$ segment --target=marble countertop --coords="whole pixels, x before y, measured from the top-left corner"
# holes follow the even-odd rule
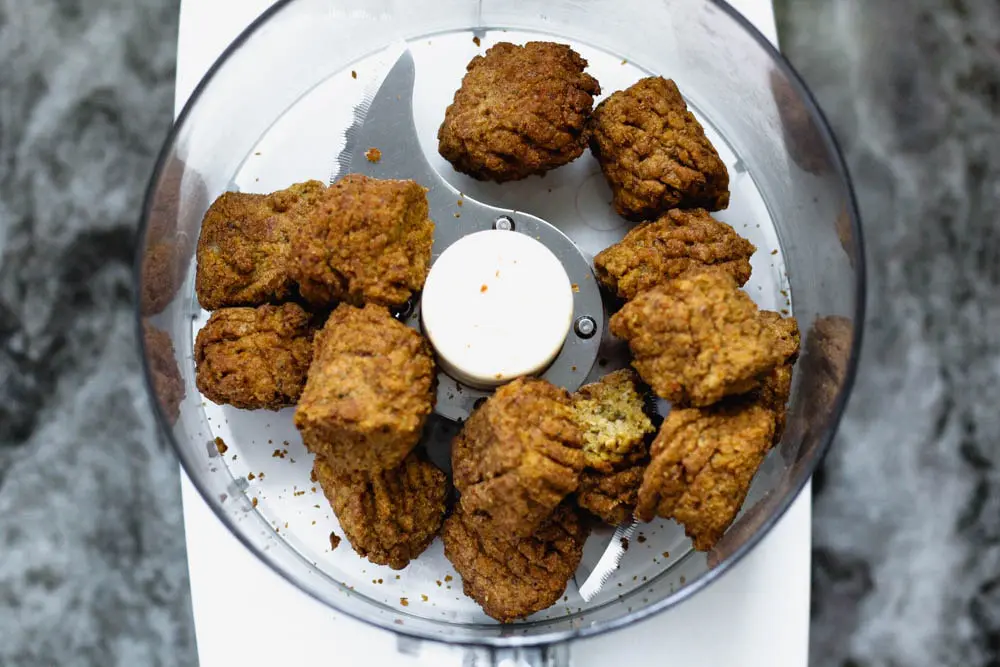
[[[870,264],[869,313],[861,374],[836,443],[815,486],[812,652],[815,665],[991,665],[1000,663],[1000,418],[996,409],[1000,378],[1000,245],[1000,4],[967,0],[886,0],[877,3],[786,0],[779,11],[784,48],[813,88],[835,128],[851,168],[864,220]]]
[[[815,482],[812,665],[931,665],[994,666],[1000,659],[1000,422],[995,406],[1000,373],[1000,226],[995,222],[1000,202],[1000,5],[970,0],[777,1],[783,49],[809,81],[838,133],[854,175],[865,223],[871,268],[870,313],[861,375],[836,445]],[[132,241],[143,188],[172,115],[178,3],[164,0],[0,0],[0,403],[0,665],[177,666],[196,663],[175,461],[155,436],[135,358],[130,294]]]

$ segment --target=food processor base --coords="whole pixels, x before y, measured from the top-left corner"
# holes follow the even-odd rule
[[[194,618],[201,667],[271,667],[275,665],[321,663],[349,667],[388,665],[396,667],[466,667],[464,652],[458,648],[409,640],[340,615],[296,589],[255,557],[217,519],[182,472],[182,489]],[[754,550],[713,585],[673,609],[619,631],[571,643],[569,651],[573,667],[676,664],[691,667],[738,665],[742,667],[805,667],[808,663],[811,491],[808,485],[789,511]]]
[[[409,640],[353,620],[308,597],[261,562],[234,537],[213,514],[182,471],[181,481],[195,628],[201,667],[253,667],[319,660],[339,665],[406,665],[466,666],[464,651],[452,647]],[[787,513],[757,547],[720,580],[678,607],[620,631],[575,642],[568,648],[574,667],[615,664],[650,665],[668,662],[692,667],[735,664],[745,667],[805,667],[808,655],[811,504],[808,485]],[[181,0],[175,111],[179,111],[202,76],[227,45],[255,18],[269,6],[272,0]],[[771,0],[730,0],[732,4],[772,40],[776,36]]]

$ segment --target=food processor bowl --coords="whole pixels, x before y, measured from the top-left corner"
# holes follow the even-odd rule
[[[205,502],[243,544],[293,585],[339,612],[409,638],[463,645],[475,664],[498,664],[508,657],[529,664],[566,664],[565,642],[618,628],[681,603],[724,574],[764,537],[798,496],[830,445],[854,377],[864,316],[864,257],[858,217],[849,178],[828,125],[801,80],[771,44],[726,3],[709,0],[281,0],[268,10],[226,50],[191,96],[162,150],[145,202],[136,259],[139,332],[148,385],[162,430]],[[373,565],[328,538],[337,521],[310,477],[311,461],[291,424],[292,410],[250,413],[206,402],[196,389],[193,338],[206,317],[194,295],[195,252],[203,215],[212,201],[226,190],[268,192],[311,178],[327,180],[366,82],[377,78],[382,50],[401,40],[408,44],[417,63],[414,119],[427,160],[458,190],[485,203],[519,209],[546,220],[574,241],[586,258],[621,238],[629,227],[610,210],[610,193],[590,153],[548,176],[502,186],[476,182],[455,173],[436,153],[436,128],[470,58],[498,40],[567,42],[587,58],[605,96],[648,74],[673,78],[715,143],[731,173],[732,205],[717,215],[755,243],[754,276],[744,289],[763,307],[794,313],[803,333],[803,354],[797,365],[785,433],[756,476],[740,516],[712,552],[695,552],[679,527],[666,520],[643,526],[645,542],[628,551],[616,579],[589,603],[578,597],[573,582],[557,606],[511,625],[492,622],[461,592],[460,579],[443,557],[440,540],[402,572]],[[425,434],[433,460],[447,464],[447,442],[459,426],[438,418]],[[598,359],[588,376],[595,379],[610,370]]]

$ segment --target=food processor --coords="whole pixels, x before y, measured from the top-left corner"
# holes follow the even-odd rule
[[[828,446],[853,376],[863,313],[863,262],[855,208],[847,176],[826,125],[801,83],[767,41],[729,6],[714,2],[368,2],[291,1],[274,4],[226,51],[191,97],[164,149],[147,200],[139,254],[140,293],[156,295],[141,310],[142,327],[165,333],[172,349],[166,354],[143,336],[150,384],[164,429],[192,483],[225,526],[260,559],[299,589],[340,613],[396,633],[404,650],[413,653],[426,641],[459,646],[476,665],[518,660],[525,664],[568,664],[567,642],[616,629],[678,604],[720,577],[761,540],[795,499]],[[608,192],[590,155],[544,178],[500,186],[460,178],[436,154],[435,129],[469,59],[493,42],[544,39],[569,43],[587,58],[606,95],[650,73],[674,78],[720,151],[732,175],[733,205],[719,216],[759,246],[747,291],[763,307],[794,312],[803,330],[806,353],[815,324],[833,317],[848,323],[850,335],[833,358],[797,366],[787,434],[759,472],[741,515],[717,549],[707,554],[692,552],[681,531],[670,522],[648,524],[603,592],[585,604],[570,584],[564,602],[521,623],[501,626],[489,620],[462,594],[458,578],[441,554],[440,542],[402,573],[368,564],[344,545],[331,551],[328,536],[336,519],[307,477],[311,461],[291,427],[290,413],[247,413],[206,403],[193,386],[192,338],[205,317],[193,296],[194,247],[205,208],[226,189],[265,192],[328,174],[367,82],[383,74],[385,49],[402,40],[413,54],[416,73],[413,114],[420,150],[442,177],[470,199],[536,216],[564,233],[587,257],[621,238],[628,226],[610,211]],[[167,356],[174,360],[185,396],[179,403],[158,370]],[[168,269],[153,272],[151,258],[166,246],[171,251]],[[446,444],[450,423],[444,419],[435,438]],[[610,369],[596,362],[588,371],[596,378]]]

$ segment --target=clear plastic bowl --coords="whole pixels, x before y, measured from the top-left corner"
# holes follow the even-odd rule
[[[848,174],[826,122],[799,78],[771,44],[726,3],[704,0],[537,0],[512,3],[504,0],[289,0],[276,3],[230,46],[195,91],[165,144],[146,198],[136,262],[139,325],[148,384],[163,431],[191,479],[218,517],[251,551],[298,588],[344,614],[409,637],[464,645],[488,663],[515,655],[532,664],[564,664],[566,641],[615,629],[678,604],[723,574],[762,539],[799,494],[830,444],[854,376],[864,312],[864,262],[858,218]],[[590,154],[546,177],[503,186],[476,183],[452,172],[436,155],[434,131],[470,57],[495,41],[533,38],[567,42],[586,56],[606,95],[650,72],[673,78],[717,144],[732,176],[732,205],[719,215],[758,245],[749,292],[763,307],[793,310],[802,327],[804,355],[797,366],[786,434],[759,471],[740,517],[712,553],[695,553],[677,526],[665,521],[646,526],[644,548],[629,551],[616,580],[588,605],[570,588],[563,603],[512,626],[493,623],[461,592],[460,581],[441,553],[440,541],[401,574],[357,558],[346,544],[331,551],[328,537],[337,522],[309,478],[311,462],[291,424],[291,412],[249,413],[205,402],[194,385],[193,336],[206,316],[194,297],[194,253],[203,214],[213,199],[230,188],[267,192],[310,178],[327,179],[364,82],[378,70],[378,53],[396,40],[408,40],[418,65],[414,117],[426,156],[451,184],[477,200],[501,205],[514,196],[523,209],[559,226],[589,255],[621,237],[627,227],[608,208],[609,193]],[[429,436],[446,443],[450,427],[440,423]],[[221,455],[214,438],[222,437],[229,449]]]

